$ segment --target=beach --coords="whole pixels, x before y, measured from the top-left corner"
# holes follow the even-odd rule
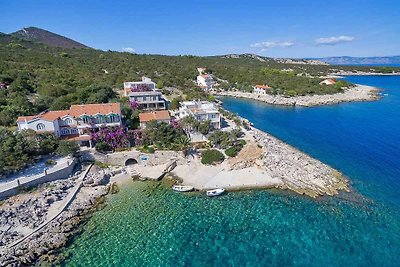
[[[291,97],[286,97],[278,95],[271,95],[267,94],[263,95],[253,93],[249,93],[237,91],[229,91],[219,92],[215,94],[217,95],[251,99],[264,102],[270,104],[274,105],[291,106],[302,106],[309,107],[313,106],[330,105],[336,104],[344,102],[367,101],[372,101],[380,99],[379,89],[371,86],[361,85],[357,84],[354,88],[347,89],[342,93],[331,94],[321,95],[311,95]]]

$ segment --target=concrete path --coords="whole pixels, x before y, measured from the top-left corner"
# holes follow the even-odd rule
[[[68,206],[73,200],[81,187],[83,183],[83,181],[93,164],[91,164],[81,175],[81,176],[78,180],[76,185],[73,187],[71,191],[67,196],[62,202],[59,206],[59,207],[58,211],[54,211],[49,213],[48,215],[48,219],[40,225],[25,236],[16,241],[8,246],[8,248],[11,248],[19,244],[30,237],[37,232],[47,225],[59,216]]]
[[[44,172],[34,175],[22,175],[18,177],[13,178],[11,181],[4,182],[0,182],[0,192],[3,192],[19,186],[23,186],[25,184],[35,180],[43,177],[44,175],[49,174],[57,171],[67,167],[72,163],[74,159],[66,157],[67,158],[61,158],[61,159],[57,161],[57,165],[50,167],[46,170],[46,174]],[[18,179],[19,181],[20,184],[18,184]]]

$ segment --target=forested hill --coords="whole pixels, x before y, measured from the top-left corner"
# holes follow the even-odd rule
[[[89,48],[89,47],[71,39],[52,32],[35,27],[27,27],[29,28],[24,28],[9,35],[22,39],[30,41],[39,42],[53,47],[72,48]]]
[[[124,81],[130,81],[139,80],[141,76],[147,76],[157,82],[159,88],[170,86],[176,87],[182,90],[188,98],[201,98],[207,96],[195,87],[194,80],[198,74],[196,68],[200,66],[205,66],[217,77],[227,82],[219,81],[223,89],[237,88],[243,90],[248,90],[253,84],[268,84],[277,89],[276,93],[289,95],[335,93],[337,88],[319,86],[320,79],[296,76],[301,73],[317,76],[329,73],[338,69],[353,70],[353,68],[318,65],[281,63],[275,60],[266,58],[262,60],[251,55],[238,55],[234,57],[220,56],[206,57],[184,56],[145,55],[81,48],[70,49],[57,47],[52,47],[33,41],[29,41],[10,35],[0,35],[0,83],[7,85],[7,89],[0,89],[0,125],[15,125],[15,117],[22,115],[34,114],[48,108],[53,109],[67,109],[71,104],[84,103],[98,103],[110,101],[117,96],[112,88],[122,88]],[[366,67],[357,67],[358,69],[370,70]]]

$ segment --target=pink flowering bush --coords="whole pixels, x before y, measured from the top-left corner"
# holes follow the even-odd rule
[[[131,91],[134,92],[143,92],[150,91],[150,89],[147,85],[143,84],[136,84],[138,85],[134,85],[131,87]]]
[[[133,100],[134,101],[129,101],[128,99],[128,104],[129,106],[133,111],[138,109],[139,108],[139,104],[138,102]]]
[[[91,139],[92,139],[94,143],[104,142],[110,145],[112,148],[114,150],[118,148],[127,147],[129,146],[129,142],[127,133],[125,132],[124,128],[123,128],[119,126],[114,126],[116,127],[107,127],[101,128],[97,131],[92,130],[90,133]]]

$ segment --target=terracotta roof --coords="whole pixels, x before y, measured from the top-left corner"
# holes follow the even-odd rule
[[[77,117],[82,115],[85,114],[90,115],[94,115],[98,113],[103,114],[107,114],[111,113],[120,114],[121,112],[120,103],[106,103],[102,104],[92,104],[76,105],[72,105],[70,108],[70,115]]]
[[[160,110],[162,111],[158,111],[141,113],[139,115],[140,122],[147,122],[155,120],[169,120],[170,118],[169,112],[166,110]]]
[[[105,103],[103,104],[92,104],[76,105],[72,105],[69,110],[48,111],[34,116],[23,116],[17,118],[17,122],[22,122],[26,120],[29,121],[38,118],[45,120],[52,121],[64,116],[69,115],[74,117],[78,117],[84,114],[90,115],[90,116],[94,115],[98,113],[103,114],[115,113],[120,115],[121,113],[120,107],[120,103]]]
[[[257,85],[254,87],[258,88],[263,89],[270,89],[271,87],[267,85]]]

